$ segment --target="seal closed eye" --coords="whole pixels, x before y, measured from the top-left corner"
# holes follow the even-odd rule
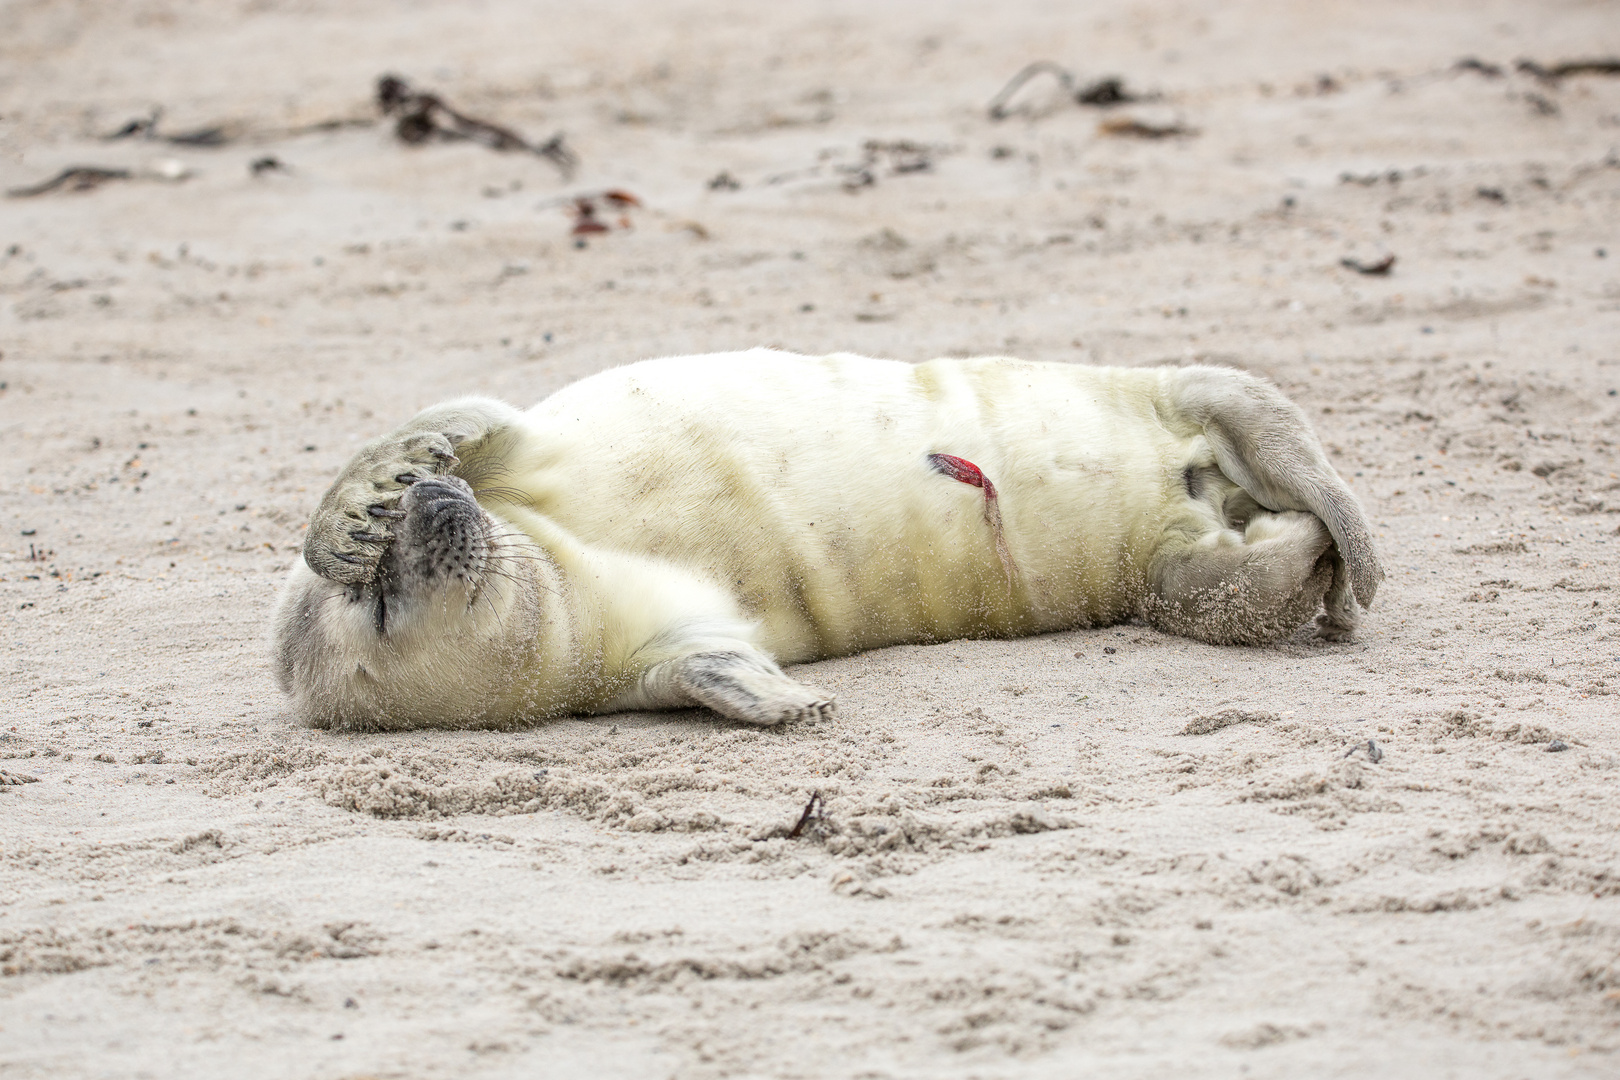
[[[322,499],[273,618],[277,676],[307,723],[348,728],[503,725],[580,712],[700,706],[758,725],[831,715],[832,697],[789,678],[779,667],[883,646],[974,636],[1017,636],[1136,618],[1208,642],[1258,644],[1289,635],[1312,618],[1325,638],[1349,636],[1383,576],[1362,511],[1295,406],[1266,381],[1225,368],[1112,369],[988,358],[908,364],[840,354],[817,358],[760,350],[640,362],[568,386],[525,413],[482,397],[438,405],[363,447]]]

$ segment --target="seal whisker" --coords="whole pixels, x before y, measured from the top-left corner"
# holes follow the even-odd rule
[[[485,571],[488,577],[510,581],[514,584],[523,585],[526,579],[501,569],[490,568]],[[530,579],[536,587],[555,596],[560,594],[557,590],[538,579]]]
[[[481,498],[491,498],[513,503],[527,503],[527,496],[519,488],[504,486],[490,485],[475,487],[475,494]]]
[[[492,615],[496,620],[497,624],[504,629],[505,624],[500,612],[483,588],[475,588],[474,595],[468,605],[469,610],[481,599],[488,607]]]

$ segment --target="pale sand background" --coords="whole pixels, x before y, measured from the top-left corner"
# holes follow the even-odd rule
[[[0,769],[39,781],[0,791],[0,1077],[1611,1076],[1620,1070],[1620,838],[1616,838],[1620,367],[1620,79],[1582,76],[1554,86],[1451,70],[1467,54],[1503,64],[1620,52],[1620,13],[1612,3],[1357,3],[1284,4],[7,4],[0,12],[0,184],[29,184],[65,165],[181,160],[196,176],[0,202],[0,428],[11,463],[0,483],[4,666]],[[1026,640],[890,649],[803,672],[841,695],[837,722],[761,733],[688,714],[561,722],[518,733],[343,737],[296,729],[267,674],[264,617],[315,500],[356,443],[443,396],[480,391],[527,404],[577,376],[636,357],[757,345],[921,358],[992,351],[1066,362],[1224,361],[1271,376],[1305,406],[1375,521],[1391,574],[1357,644],[1218,650],[1130,626]],[[538,138],[564,129],[585,165],[566,185],[546,163],[462,145],[404,149],[381,126],[290,136],[287,129],[335,117],[369,118],[373,78],[394,70]],[[983,106],[1025,61],[1046,57],[1164,96],[1125,114],[1189,124],[1198,136],[1153,142],[1098,135],[1101,112],[1065,103],[992,125]],[[633,229],[574,249],[556,195],[615,185],[646,200]],[[96,139],[156,104],[171,132],[225,121],[240,139],[214,151]],[[869,138],[929,144],[934,168],[842,189]],[[829,816],[816,838],[782,837],[815,788]],[[1275,716],[1205,734],[1177,733],[1225,707]],[[1399,256],[1392,277],[1358,277],[1339,258]],[[270,153],[292,170],[251,178],[247,163]],[[1373,736],[1386,756],[1345,753]]]

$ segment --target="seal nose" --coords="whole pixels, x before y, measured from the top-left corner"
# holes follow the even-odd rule
[[[399,507],[407,515],[397,528],[395,549],[401,566],[426,583],[449,577],[467,580],[480,570],[488,550],[487,528],[484,516],[469,485],[456,476],[435,476],[416,481],[402,496]]]
[[[411,516],[426,516],[432,518],[456,512],[456,504],[470,504],[476,509],[476,499],[470,486],[459,477],[446,475],[425,478],[417,481],[408,488],[401,497],[400,508]]]

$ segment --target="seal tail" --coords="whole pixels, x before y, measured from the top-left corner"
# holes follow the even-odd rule
[[[1208,441],[1221,471],[1267,509],[1305,511],[1315,515],[1326,527],[1343,562],[1355,600],[1364,608],[1369,607],[1385,575],[1358,499],[1328,461],[1325,452],[1301,410],[1268,381],[1228,368],[1194,367],[1167,372],[1165,389],[1174,415],[1199,427]]]

